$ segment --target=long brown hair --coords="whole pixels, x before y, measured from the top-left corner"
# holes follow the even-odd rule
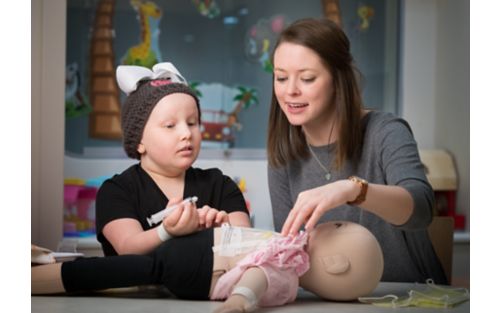
[[[332,21],[325,19],[315,19],[310,18],[298,20],[286,28],[280,35],[274,49],[273,56],[273,66],[274,64],[274,53],[280,44],[286,42],[302,45],[316,52],[332,76],[335,101],[330,105],[335,106],[334,112],[336,125],[339,130],[339,135],[337,139],[336,156],[335,160],[331,166],[336,169],[340,169],[348,158],[357,165],[362,143],[362,131],[361,118],[363,106],[357,80],[359,73],[353,64],[353,59],[350,53],[350,43],[344,32]],[[267,151],[269,164],[274,167],[283,166],[291,161],[310,156],[305,138],[300,126],[291,125],[282,111],[277,101],[273,82],[273,90],[270,109],[267,143]]]

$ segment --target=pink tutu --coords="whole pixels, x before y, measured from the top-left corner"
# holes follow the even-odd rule
[[[297,295],[298,283],[298,278],[306,272],[309,268],[309,255],[304,251],[304,247],[307,243],[307,233],[303,232],[294,237],[277,237],[270,240],[267,246],[248,255],[238,262],[237,266],[220,277],[211,296],[211,299],[225,299],[229,297],[233,289],[247,268],[252,267],[259,267],[264,271],[267,278],[268,287],[265,293],[261,298],[259,302],[259,306],[276,306],[285,304],[294,301]]]

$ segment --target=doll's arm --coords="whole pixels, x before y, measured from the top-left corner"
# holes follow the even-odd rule
[[[267,289],[268,285],[266,276],[263,270],[257,267],[251,267],[246,270],[234,288],[230,297],[212,313],[245,312],[250,312],[255,310],[260,299]]]

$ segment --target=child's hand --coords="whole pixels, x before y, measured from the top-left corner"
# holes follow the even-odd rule
[[[189,234],[194,232],[198,229],[198,225],[199,221],[196,206],[191,202],[182,204],[180,199],[173,199],[167,204],[170,206],[176,204],[178,205],[178,208],[173,211],[169,216],[165,217],[163,221],[163,225],[169,234],[173,236],[180,236]]]
[[[199,209],[198,208],[199,226],[201,228],[207,228],[220,226],[224,223],[229,222],[229,215],[223,210],[219,211],[206,205]]]

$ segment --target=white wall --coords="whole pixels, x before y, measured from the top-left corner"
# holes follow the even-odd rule
[[[434,135],[435,131],[435,109],[436,103],[435,99],[436,81],[435,73],[436,55],[436,0],[410,1],[404,1],[402,36],[402,115],[410,124],[420,148],[428,149],[435,147]]]
[[[467,216],[467,225],[470,221],[470,51],[470,14],[469,1],[439,1],[437,7],[438,31],[436,75],[436,115],[435,141],[436,147],[441,147],[453,153],[458,170],[458,178],[457,211]]]
[[[402,115],[411,125],[420,149],[446,149],[455,157],[459,181],[457,196],[457,212],[465,214],[468,228],[470,205],[469,175],[470,163],[470,138],[469,63],[469,0],[426,0],[412,1],[404,1],[402,57]]]
[[[66,32],[66,0],[31,0],[31,14],[32,18],[31,29],[31,63],[32,69],[31,84],[32,88],[31,93],[31,154],[31,242],[55,249],[62,235],[63,176],[64,134],[64,104]]]

